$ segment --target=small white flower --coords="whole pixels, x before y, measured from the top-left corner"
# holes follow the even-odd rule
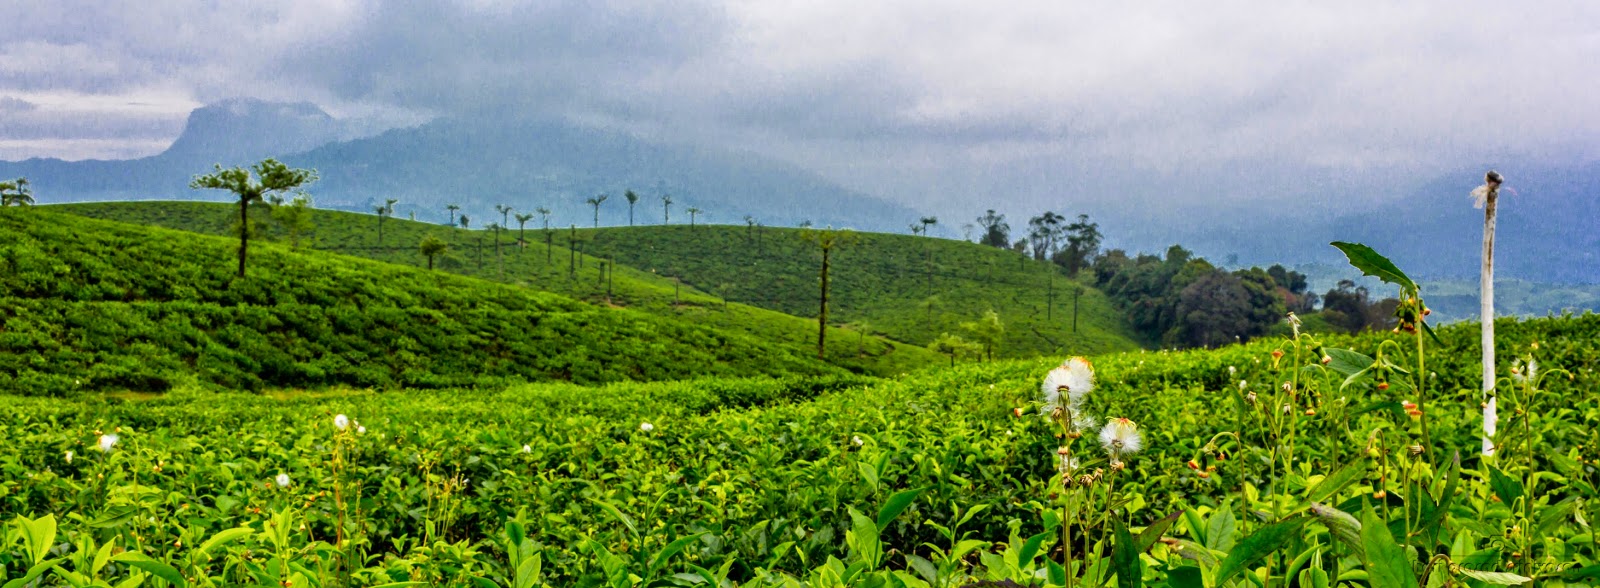
[[[527,444],[526,444],[522,446],[522,453],[526,454],[530,454],[531,452],[531,446]]]
[[[72,462],[74,456],[74,452],[70,450],[66,451],[64,456],[65,458],[65,462],[69,464]]]
[[[1234,366],[1230,365],[1229,367],[1228,365],[1228,372],[1231,378],[1236,375],[1236,369]]]
[[[858,436],[852,436],[852,443],[856,446],[862,446],[865,442]]]
[[[285,473],[279,473],[275,478],[275,482],[278,487],[283,488],[288,487],[291,482],[290,477]]]
[[[1301,320],[1293,312],[1289,312],[1287,316],[1287,320],[1291,327],[1294,337],[1298,339],[1301,325]]]
[[[100,436],[97,443],[97,447],[100,451],[105,452],[111,451],[113,447],[120,439],[118,435],[112,434],[106,434]]]
[[[650,432],[654,430],[654,425],[648,422],[643,422],[639,427],[641,431],[646,432]]]
[[[1101,430],[1099,435],[1102,446],[1114,457],[1118,457],[1138,452],[1142,449],[1142,439],[1135,423],[1128,418],[1116,418],[1108,421]]]
[[[349,427],[350,421],[346,415],[341,413],[335,416],[334,421],[334,426],[339,430],[344,430]]]
[[[1247,381],[1243,380],[1241,380],[1238,386],[1241,391],[1244,391],[1247,387]]]
[[[357,434],[363,435],[367,433],[367,429],[363,426],[359,425],[357,427]]]

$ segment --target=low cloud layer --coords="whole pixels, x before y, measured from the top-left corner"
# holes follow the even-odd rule
[[[1275,169],[1266,175],[1442,169],[1509,158],[1584,161],[1598,158],[1600,84],[1594,83],[1594,64],[1600,62],[1600,5],[1579,0],[1528,5],[1501,2],[1304,4],[1155,2],[1103,7],[1081,3],[1025,2],[997,5],[956,1],[771,3],[751,0],[626,1],[291,1],[241,8],[197,0],[135,5],[25,0],[0,6],[0,22],[17,23],[0,46],[0,159],[147,155],[176,135],[189,108],[233,96],[314,101],[340,116],[413,120],[427,116],[546,117],[621,128],[656,138],[754,150],[809,166],[847,184],[935,210],[956,210],[976,198],[1015,197],[1025,207],[1055,207],[1053,199],[1104,200],[1135,192],[1146,199],[1175,198],[1172,187],[1195,186],[1211,169]],[[1198,197],[1233,203],[1273,197],[1276,181],[1232,179],[1196,192]]]

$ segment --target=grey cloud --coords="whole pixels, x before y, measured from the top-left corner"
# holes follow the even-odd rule
[[[0,5],[0,22],[26,22],[24,37],[0,45],[0,90],[132,91],[149,86],[174,86],[203,102],[239,95],[319,102],[331,110],[565,118],[633,130],[664,138],[752,149],[815,168],[854,187],[957,209],[964,195],[990,190],[1015,194],[1020,206],[1043,207],[1066,191],[1081,199],[1125,200],[1132,191],[1153,202],[1202,183],[1210,169],[1277,169],[1290,176],[1341,177],[1339,170],[1411,170],[1519,153],[1593,158],[1600,120],[1590,107],[1600,96],[1592,66],[1600,61],[1600,5],[1576,0],[1528,6],[1484,1],[1443,4],[1397,4],[1366,0],[1337,5],[1256,2],[1219,5],[1172,0],[1110,6],[1056,2],[981,4],[957,0],[816,0],[799,4],[710,0],[647,4],[622,0],[343,2],[308,0],[240,6],[193,0],[134,5],[26,0]],[[1227,190],[1197,191],[1197,198],[1219,203],[1282,198],[1284,182],[1243,177]],[[57,119],[60,136],[147,136],[151,123]],[[42,117],[28,136],[47,135]]]

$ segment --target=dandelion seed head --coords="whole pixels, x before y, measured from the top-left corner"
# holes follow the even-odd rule
[[[1092,366],[1088,360],[1082,357],[1073,357],[1048,373],[1041,386],[1044,403],[1042,413],[1046,415],[1052,414],[1057,408],[1073,409],[1079,406],[1086,395],[1094,389],[1094,374]]]
[[[525,443],[522,447],[522,453],[527,454],[531,453],[531,446]]]
[[[1102,446],[1114,457],[1136,453],[1142,449],[1142,438],[1135,423],[1129,419],[1120,417],[1108,420],[1100,432],[1099,436]]]
[[[291,482],[290,477],[285,473],[278,473],[274,480],[277,486],[281,488],[285,488],[289,486]]]
[[[98,450],[105,452],[111,451],[115,444],[119,441],[120,437],[115,434],[104,434],[99,437],[97,443]]]
[[[648,422],[644,422],[640,425],[639,429],[644,432],[651,432],[655,429],[654,425]]]
[[[348,428],[350,424],[350,420],[346,415],[341,413],[334,417],[334,424],[337,429],[342,431]]]

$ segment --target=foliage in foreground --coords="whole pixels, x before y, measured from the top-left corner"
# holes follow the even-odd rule
[[[1444,328],[1426,356],[1426,408],[1413,385],[1412,334],[1267,341],[1213,351],[1121,354],[1094,358],[1099,383],[1078,408],[1096,419],[1124,417],[1136,423],[1144,448],[1116,470],[1088,436],[1078,441],[1079,473],[1102,475],[1063,493],[1056,426],[1038,415],[1039,380],[1055,363],[1041,360],[970,365],[883,382],[724,380],[606,386],[528,385],[493,394],[453,392],[268,397],[171,395],[153,401],[4,399],[0,419],[1,515],[13,521],[0,551],[9,579],[35,571],[49,583],[69,584],[81,574],[116,582],[136,578],[200,585],[376,585],[398,582],[467,586],[671,585],[956,586],[982,580],[1008,585],[1227,586],[1369,586],[1373,588],[1510,584],[1529,576],[1548,586],[1592,584],[1598,557],[1587,522],[1598,518],[1595,463],[1600,316],[1500,324],[1501,347],[1544,365],[1531,385],[1504,383],[1499,456],[1479,458],[1475,329]],[[1062,552],[1062,511],[1071,496],[1072,551]],[[1421,411],[1430,419],[1431,446],[1421,446]],[[1341,347],[1381,365],[1360,376],[1361,360]],[[94,449],[106,434],[118,436],[108,453]]]

